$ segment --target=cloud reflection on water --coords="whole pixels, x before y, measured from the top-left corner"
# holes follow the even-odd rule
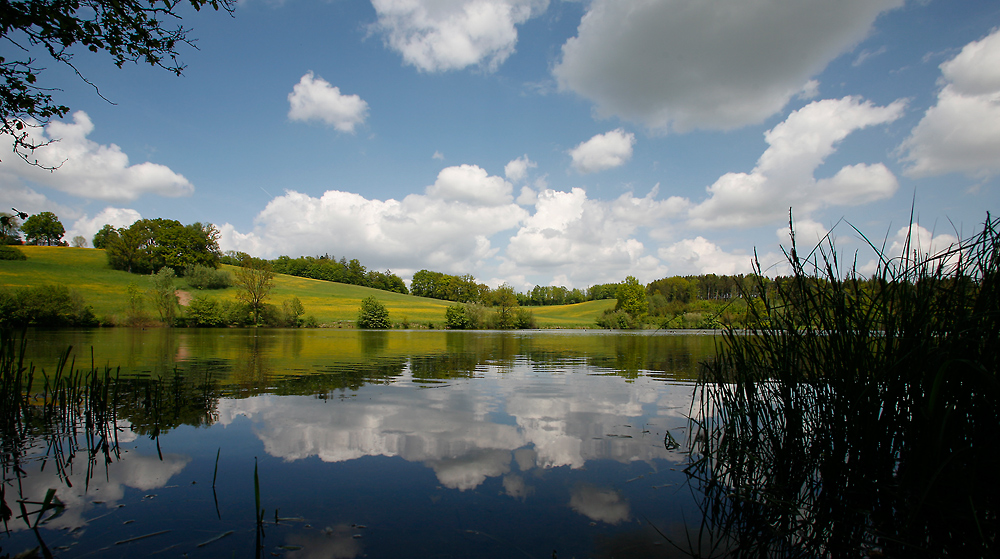
[[[326,462],[340,462],[367,456],[397,456],[411,462],[421,462],[433,470],[442,486],[463,491],[477,488],[487,479],[536,468],[583,468],[587,461],[606,459],[622,463],[677,458],[665,451],[662,441],[664,429],[683,426],[691,392],[685,385],[668,385],[646,378],[624,383],[621,378],[571,372],[537,375],[528,364],[516,364],[500,372],[491,367],[472,380],[458,379],[436,389],[423,389],[406,371],[390,385],[364,385],[352,399],[264,396],[219,402],[219,422],[226,425],[239,416],[248,416],[267,453],[290,461],[315,456]],[[529,493],[510,477],[504,489],[522,499]]]

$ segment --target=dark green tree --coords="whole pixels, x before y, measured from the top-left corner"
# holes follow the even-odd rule
[[[97,249],[105,249],[118,235],[117,230],[109,224],[105,224],[93,237],[92,242],[93,247]]]
[[[683,303],[690,303],[698,298],[698,287],[695,282],[679,276],[675,276],[653,281],[647,288],[648,294],[653,295],[658,294],[662,295],[667,302],[672,302],[677,301]]]
[[[117,238],[108,233],[106,247],[109,265],[113,268],[143,274],[152,273],[165,266],[170,267],[179,276],[188,266],[199,265],[214,268],[218,267],[221,255],[218,245],[219,231],[211,224],[194,223],[186,226],[175,220],[158,218],[138,220],[127,228],[117,230]]]
[[[45,124],[52,118],[63,118],[71,109],[53,99],[53,92],[60,91],[57,86],[38,83],[43,66],[33,55],[39,54],[66,66],[86,80],[73,63],[73,54],[81,52],[106,53],[120,69],[126,62],[151,64],[180,76],[184,68],[178,59],[178,48],[183,44],[191,44],[187,29],[174,23],[181,19],[183,5],[189,5],[197,11],[206,6],[232,12],[235,2],[231,0],[4,0],[0,7],[0,36],[7,47],[0,59],[0,135],[10,137],[13,152],[30,163],[39,165],[32,152],[47,143],[32,136],[31,129]],[[10,53],[20,53],[13,59]]]
[[[21,227],[29,244],[34,245],[59,246],[61,240],[65,233],[64,227],[55,214],[51,212],[41,212],[41,213],[30,216]]]
[[[132,273],[151,273],[151,263],[145,256],[153,241],[150,230],[134,224],[128,228],[119,229],[113,236],[109,235],[105,247],[109,265],[114,269],[126,271]]]

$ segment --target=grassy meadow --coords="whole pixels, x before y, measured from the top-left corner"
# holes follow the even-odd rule
[[[88,248],[21,246],[20,250],[28,257],[25,261],[0,261],[0,286],[13,287],[62,284],[77,292],[102,320],[120,315],[125,307],[125,289],[132,282],[145,289],[151,284],[149,278],[112,269],[108,266],[104,250]],[[305,314],[314,316],[319,324],[329,326],[350,326],[355,321],[362,299],[373,295],[385,305],[394,324],[408,323],[413,327],[443,328],[446,309],[450,302],[389,292],[363,287],[285,275],[275,274],[275,284],[267,302],[281,306],[282,301],[298,297],[305,309]],[[602,300],[562,306],[530,307],[540,328],[593,328],[597,315],[615,304],[615,300]],[[232,287],[219,290],[191,290],[181,277],[176,283],[178,289],[189,293],[191,297],[202,296],[221,299],[235,300],[238,289]]]

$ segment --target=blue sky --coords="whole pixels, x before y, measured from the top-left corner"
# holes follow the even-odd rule
[[[91,237],[105,222],[124,227],[139,217],[211,222],[221,230],[221,247],[266,257],[333,254],[408,278],[421,268],[473,276],[488,284],[586,286],[635,276],[644,282],[671,275],[749,272],[755,249],[765,270],[780,273],[789,207],[793,207],[800,243],[810,244],[831,229],[839,249],[867,271],[874,257],[849,223],[893,252],[911,226],[928,251],[975,232],[988,213],[1000,209],[1000,7],[991,1],[817,0],[590,0],[244,0],[233,13],[184,13],[199,48],[183,48],[184,77],[138,65],[117,69],[104,57],[80,52],[74,63],[102,94],[53,61],[40,78],[73,113],[44,129],[45,138],[60,138],[38,158],[63,165],[53,173],[33,168],[8,155],[0,163],[0,199],[24,212],[55,211],[72,235]]]

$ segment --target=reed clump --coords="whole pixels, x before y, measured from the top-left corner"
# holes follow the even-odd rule
[[[795,277],[776,291],[759,290],[759,300],[748,306],[753,329],[725,331],[716,361],[704,366],[692,411],[691,461],[686,471],[704,495],[702,537],[689,545],[698,556],[767,557],[983,557],[995,555],[1000,499],[1000,384],[998,373],[1000,345],[1000,220],[988,218],[981,232],[936,255],[921,255],[908,243],[901,258],[883,257],[876,273],[865,279],[854,268],[844,271],[829,240],[804,258],[793,247],[787,256]]]
[[[7,328],[0,328],[0,465],[5,481],[14,478],[20,480],[26,474],[22,466],[28,460],[52,461],[61,479],[67,480],[72,472],[73,457],[79,452],[85,452],[88,483],[100,462],[105,465],[119,457],[117,434],[118,369],[102,368],[77,369],[70,348],[61,356],[54,371],[49,374],[24,361],[26,339]],[[19,516],[33,529],[37,527],[38,519],[51,508],[52,496],[39,503],[27,500],[19,494],[16,503],[8,503],[8,495],[4,490],[0,495],[0,516],[6,525],[18,505],[23,513]],[[34,522],[29,521],[28,505],[43,505]]]

